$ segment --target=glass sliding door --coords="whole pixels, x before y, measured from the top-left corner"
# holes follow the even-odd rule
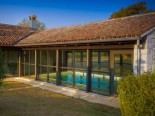
[[[43,50],[39,51],[39,80],[43,81],[47,81],[47,50]]]
[[[73,72],[73,51],[62,50],[61,53],[61,63],[60,67],[61,71],[61,85],[72,87],[73,87],[73,77],[74,79],[73,75],[74,77]]]
[[[61,68],[60,66],[61,72],[61,85],[63,85],[76,88],[84,90],[86,90],[86,72],[87,64],[86,66],[87,59],[86,54],[87,56],[86,50],[62,50],[61,53]]]
[[[75,69],[74,78],[75,76],[74,82],[75,80],[75,88],[82,89],[82,90],[86,90],[86,75],[87,61],[87,55],[86,50],[77,50],[73,53],[75,53],[75,64],[74,62]]]
[[[91,91],[103,94],[109,94],[110,90],[110,77],[109,62],[109,52],[105,51],[102,51],[94,50],[90,53],[92,54],[91,57],[91,62],[92,66],[90,67],[92,67],[91,72]]]
[[[48,82],[55,83],[56,83],[56,50],[49,50],[48,53]]]
[[[29,52],[30,56],[29,55],[30,62],[29,67],[30,65],[30,73],[29,71],[30,78],[35,79],[36,78],[35,75],[35,51],[34,50],[30,50]]]
[[[22,51],[22,63],[21,61],[22,65],[22,74],[24,77],[28,77],[29,79],[29,69],[30,71],[29,66],[29,50],[24,50],[26,51]]]
[[[113,59],[112,57],[113,61],[113,65],[112,65],[114,69],[114,93],[117,94],[117,91],[118,81],[123,78],[127,76],[132,74],[133,72],[133,51],[131,50],[119,50],[117,51],[113,51],[112,53],[113,57],[112,55]]]
[[[35,79],[35,51],[33,50],[25,50],[23,51],[22,52],[22,63],[21,61],[22,69],[22,75],[25,77],[31,78]]]
[[[56,83],[56,51],[54,50],[43,50],[39,51],[39,80],[44,81],[55,83]]]
[[[7,50],[3,52],[4,58],[4,63],[7,68],[7,74],[10,75],[17,76],[18,74],[18,56],[19,52],[18,51],[8,50],[7,52]]]

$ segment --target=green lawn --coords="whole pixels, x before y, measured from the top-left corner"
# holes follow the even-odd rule
[[[117,116],[121,115],[119,109],[117,109],[98,104],[89,103],[89,102],[79,99],[77,99],[63,95],[52,92],[51,92],[37,88],[24,84],[16,82],[11,82],[5,81],[1,87],[0,88],[0,115],[3,116]]]

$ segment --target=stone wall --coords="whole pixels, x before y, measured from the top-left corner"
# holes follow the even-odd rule
[[[142,44],[141,42],[141,46],[140,49],[139,54],[138,54],[137,49],[138,49],[136,44],[134,47],[134,51],[133,64],[133,68],[134,74],[137,74],[138,70],[137,72],[137,67],[138,61],[138,59],[141,64],[140,65],[140,73],[147,72],[145,71],[150,71],[154,69],[155,69],[155,31],[151,32],[153,33],[148,34],[147,38],[146,39]],[[137,53],[139,56],[141,57],[137,59]]]
[[[136,44],[134,47],[134,51],[133,60],[133,70],[134,74],[138,74],[138,70],[140,70],[140,73],[146,72],[147,70],[147,51],[146,42],[143,42],[143,44],[141,44],[141,49],[139,50]],[[137,70],[137,66],[139,62],[140,64],[141,62],[140,69],[138,68]],[[138,49],[139,51],[140,52],[137,51]]]
[[[146,42],[147,54],[147,71],[150,71],[154,69],[155,67],[155,31],[151,33],[147,36]]]

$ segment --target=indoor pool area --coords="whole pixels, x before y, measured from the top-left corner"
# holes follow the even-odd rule
[[[118,81],[131,72],[132,72],[132,55],[130,51],[125,52],[119,51],[114,51],[94,50],[90,50],[88,53],[88,50],[68,50],[64,49],[66,50],[58,50],[60,51],[52,50],[39,50],[35,51],[31,50],[26,50],[22,51],[21,64],[21,74],[23,77],[32,78],[36,80],[42,81],[55,84],[57,85],[69,87],[78,89],[83,90],[87,92],[92,92],[101,94],[106,95],[117,94],[117,87]],[[113,69],[109,68],[113,66]]]

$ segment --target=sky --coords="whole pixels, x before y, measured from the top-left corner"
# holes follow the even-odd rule
[[[45,24],[47,28],[54,28],[58,27],[74,25],[78,24],[82,24],[104,20],[107,20],[113,12],[117,11],[121,8],[123,7],[127,7],[129,5],[144,1],[147,3],[147,8],[150,9],[154,9],[155,11],[155,0],[0,0],[0,23],[9,24],[11,24],[15,25],[22,21],[24,18],[28,18],[28,16],[35,15],[38,17],[37,19]]]

